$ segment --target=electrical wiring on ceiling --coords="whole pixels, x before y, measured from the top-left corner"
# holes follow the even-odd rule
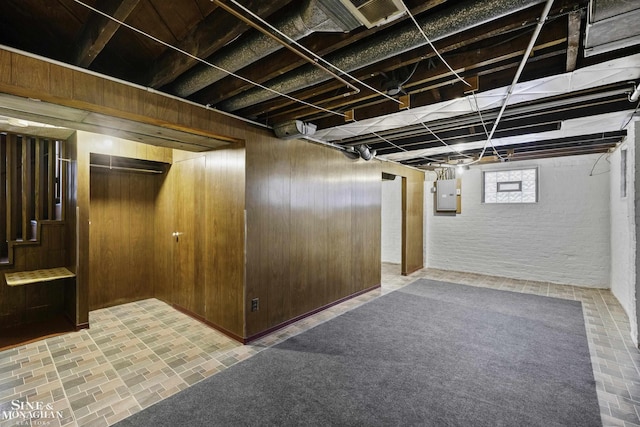
[[[508,90],[500,110],[490,132],[488,133],[487,138],[479,157],[466,165],[474,164],[480,162],[485,155],[487,147],[491,145],[495,154],[502,160],[506,160],[498,152],[493,144],[492,139],[507,106],[509,100],[516,85],[543,26],[547,20],[553,1],[554,0],[548,0],[533,33],[528,46],[516,72],[513,80]],[[468,86],[472,86],[468,82],[458,75],[440,54],[425,33],[407,7],[403,0],[401,0],[403,6],[406,12],[422,35],[438,57],[455,76],[462,82]],[[487,130],[479,108],[476,108],[479,114],[486,132]],[[475,97],[475,91],[472,92],[477,106],[477,100]],[[441,139],[436,137],[439,141],[443,142]],[[450,146],[445,143],[446,146]]]
[[[406,152],[410,151],[403,147],[396,144],[381,135],[374,131],[373,130],[372,134],[383,141],[396,148],[402,151]],[[439,161],[436,159],[423,156],[418,157],[431,162]],[[355,123],[358,120],[354,120]],[[348,128],[347,131],[349,131]]]
[[[468,165],[480,162],[484,156],[489,145],[493,148],[493,153],[502,160],[506,160],[498,151],[494,145],[492,139],[519,78],[541,30],[547,19],[553,0],[548,0],[534,31],[529,44],[505,97],[499,113],[490,131],[488,129],[479,107],[476,92],[471,90],[471,95],[475,104],[475,109],[479,116],[487,138],[478,157],[465,154],[446,142],[441,138],[421,120],[421,125],[438,141],[449,149],[471,161],[464,164]],[[276,95],[329,114],[344,117],[344,113],[309,102],[279,91],[225,69],[158,38],[146,32],[112,16],[86,3],[82,0],[72,0],[76,3],[116,23],[196,61],[259,88],[270,92]],[[366,88],[381,96],[401,104],[399,100],[377,89],[339,68],[291,38],[245,7],[236,0],[228,0],[238,8],[242,10],[289,42],[310,55],[318,61]],[[400,0],[407,14],[435,54],[458,80],[467,86],[472,86],[465,79],[456,72],[435,47],[404,2]],[[374,136],[401,151],[409,152],[410,151],[393,142],[376,132],[371,132]],[[404,83],[409,80],[417,68],[417,62],[409,76]],[[623,128],[627,126],[640,105],[639,104]],[[419,156],[428,161],[438,161],[429,157]]]
[[[343,75],[350,78],[356,82],[378,94],[399,104],[402,102],[386,94],[357,78],[326,60],[287,35],[241,4],[236,0],[229,0],[236,6],[263,24],[294,45],[325,65],[332,68]]]
[[[543,26],[545,23],[554,0],[548,0],[546,4],[536,27],[514,77],[505,97],[501,108],[490,132],[484,147],[478,159],[471,163],[476,163],[480,162],[484,154],[489,143],[490,143],[507,106],[510,98],[523,70],[530,54],[541,31]]]
[[[423,122],[421,122],[421,125],[429,132],[440,142],[445,146],[460,155],[464,157],[466,157],[472,159],[473,157],[463,153],[449,144],[447,143],[443,140],[437,135]]]
[[[432,49],[436,55],[457,79],[470,88],[472,86],[453,69],[436,48],[408,8],[404,2],[404,0],[400,0],[406,12],[416,27]],[[420,123],[440,142],[445,146],[451,149],[458,154],[468,158],[473,159],[473,157],[465,154],[454,148],[439,137],[423,122]],[[488,136],[487,143],[492,139],[489,136],[486,126],[478,105],[475,90],[472,92],[476,105],[476,110],[478,113],[485,132]],[[498,152],[491,142],[495,154],[502,160],[505,160]],[[486,143],[478,160],[479,161],[484,154],[484,149],[486,149]]]
[[[224,10],[236,17],[248,25],[257,30],[266,36],[276,41],[284,47],[303,59],[322,70],[346,86],[353,90],[343,96],[348,96],[360,93],[360,89],[350,82],[341,77],[332,70],[321,64],[321,62],[316,58],[309,57],[304,53],[294,48],[292,45],[295,41],[262,19],[258,16],[253,14],[250,10],[243,8],[243,11],[254,16],[273,31],[281,34],[284,39],[280,38],[246,17],[241,13],[237,11],[232,7],[226,4],[224,0],[211,0]]]
[[[72,0],[76,3],[96,13],[154,41],[164,46],[180,53],[203,64],[255,86],[288,99],[333,115],[344,116],[343,114],[311,103],[280,92],[275,90],[225,69],[175,46],[145,32],[87,4],[80,0]]]
[[[288,99],[333,115],[344,116],[344,114],[311,103],[280,92],[275,90],[225,69],[162,40],[135,27],[79,0],[73,1],[96,13],[154,41],[168,48],[178,52],[188,57],[233,77],[237,78],[250,84],[270,92]],[[255,14],[234,0],[231,0],[233,4],[240,8],[297,46],[313,56],[320,61],[373,91],[387,98],[399,103],[399,101],[361,81],[325,60],[290,38]],[[403,148],[374,132],[374,135],[389,144],[404,151],[408,151]]]
[[[476,93],[475,91],[472,91],[472,95],[474,100],[475,105],[475,109],[478,113],[481,121],[481,123],[485,132],[485,135],[489,136],[488,130],[486,126],[486,124],[482,116],[482,114],[480,110],[477,98]],[[468,98],[470,106],[473,110],[474,106],[471,103],[470,99]]]
[[[605,152],[600,155],[596,160],[591,170],[590,171],[589,176],[595,176],[605,174],[610,172],[610,169],[606,171],[594,174],[595,173],[593,173],[597,165],[601,159],[606,155],[605,160],[610,164],[609,158],[611,154],[610,152]]]
[[[493,149],[494,154],[502,161],[506,160],[499,152],[493,143],[493,142],[489,137],[489,133],[484,120],[478,104],[476,93],[475,91],[472,91],[473,98],[475,103],[476,110],[478,113],[484,130],[490,144]]]
[[[620,130],[624,130],[630,123],[633,119],[633,118],[638,111],[640,107],[640,100],[639,100],[635,108],[630,115],[627,121],[621,126]]]
[[[404,0],[400,0],[401,3],[405,10],[405,11],[416,27],[432,49],[437,56],[455,76],[459,80],[469,87],[472,86],[457,73],[452,68],[445,60],[438,51],[417,21],[404,2]]]

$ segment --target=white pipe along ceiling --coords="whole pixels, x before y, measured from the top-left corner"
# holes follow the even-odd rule
[[[501,88],[462,97],[448,101],[402,111],[382,117],[359,121],[317,131],[315,137],[322,140],[333,142],[354,140],[362,142],[359,137],[370,136],[373,132],[386,134],[395,129],[401,129],[423,123],[430,126],[464,116],[476,114],[478,110],[487,112],[500,107],[508,92],[508,87]],[[598,64],[571,72],[516,84],[511,95],[511,105],[525,105],[533,101],[542,101],[563,95],[580,92],[589,88],[606,87],[620,82],[623,86],[616,91],[622,95],[634,92],[633,82],[640,80],[640,53],[630,56]],[[569,138],[581,135],[620,131],[622,125],[631,113],[627,110],[582,118],[563,120],[559,130],[492,139],[494,146],[501,146],[562,138]],[[397,152],[377,155],[382,158],[393,161],[401,161],[450,153],[451,149],[445,145],[432,148]],[[478,141],[454,147],[458,150],[482,149],[485,141]],[[570,97],[566,100],[554,102],[560,106],[570,101]],[[375,137],[366,140],[366,142],[375,141]]]

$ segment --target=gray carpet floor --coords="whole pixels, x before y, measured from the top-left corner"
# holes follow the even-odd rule
[[[399,290],[381,297],[290,339],[203,381],[122,421],[118,426],[304,426],[600,426],[601,421],[580,302],[433,281],[421,279]]]

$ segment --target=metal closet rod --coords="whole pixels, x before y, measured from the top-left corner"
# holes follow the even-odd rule
[[[144,169],[125,167],[114,166],[97,164],[90,164],[90,167],[102,168],[106,169],[115,170],[130,171],[139,172],[150,173],[161,174],[164,172],[163,171],[148,169]]]

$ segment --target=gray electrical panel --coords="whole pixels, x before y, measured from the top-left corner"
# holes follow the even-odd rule
[[[456,188],[457,188],[455,179],[448,180],[436,180],[436,211],[457,211],[457,193]]]

